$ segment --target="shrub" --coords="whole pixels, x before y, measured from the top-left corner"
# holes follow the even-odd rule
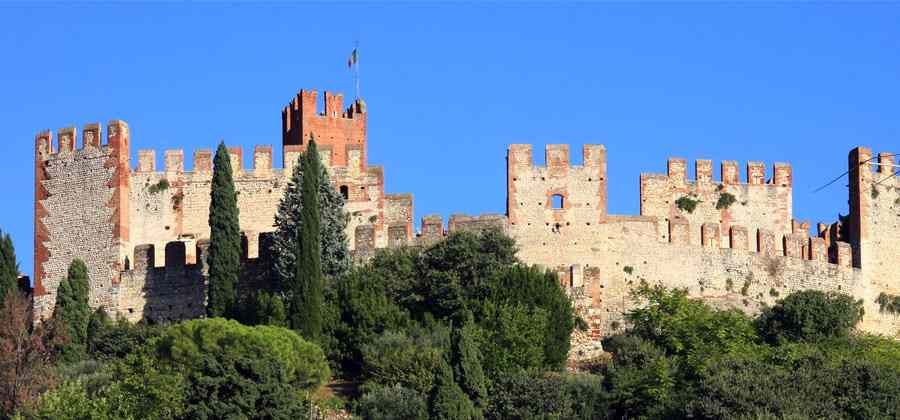
[[[666,351],[668,355],[685,356],[689,366],[696,367],[707,357],[714,354],[735,351],[757,341],[757,336],[751,320],[739,310],[716,310],[695,299],[689,299],[685,290],[667,290],[658,286],[653,288],[643,287],[636,292],[637,297],[647,301],[647,306],[631,311],[627,316],[632,325],[631,333],[652,342]]]
[[[695,199],[691,198],[687,196],[683,196],[675,201],[677,208],[688,213],[693,213],[697,205],[702,201]]]
[[[155,184],[148,187],[148,193],[155,194],[164,191],[168,189],[170,185],[167,179],[163,178]]]
[[[428,420],[428,408],[425,400],[422,395],[411,389],[398,385],[387,387],[380,387],[363,395],[359,401],[357,411],[362,418],[368,420]]]
[[[876,301],[879,305],[879,311],[883,313],[888,313],[895,314],[900,313],[900,296],[888,294],[882,291],[877,297]]]
[[[846,337],[863,316],[862,302],[847,295],[833,292],[826,293],[821,291],[807,290],[794,293],[781,300],[774,306],[763,311],[757,320],[757,326],[761,335],[772,343],[784,340],[797,341],[817,341],[828,338]]]
[[[603,388],[602,376],[587,374],[538,373],[520,372],[499,377],[495,380],[489,405],[484,414],[487,419],[586,419],[606,418],[606,395]]]
[[[719,196],[716,205],[716,209],[721,210],[726,209],[736,202],[735,196],[730,193],[726,192],[722,192]]]
[[[363,375],[371,381],[384,386],[400,385],[413,390],[422,394],[427,394],[432,390],[435,380],[434,376],[442,361],[442,346],[434,342],[436,337],[422,336],[412,337],[403,332],[395,331],[389,331],[375,338],[369,343],[362,346],[361,350],[363,362]]]

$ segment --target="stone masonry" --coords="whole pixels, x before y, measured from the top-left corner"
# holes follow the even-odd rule
[[[531,145],[508,146],[506,214],[452,215],[445,230],[441,215],[423,216],[420,232],[413,232],[413,195],[384,193],[384,168],[367,165],[367,105],[359,98],[345,109],[342,95],[325,93],[323,111],[318,111],[316,91],[300,91],[282,111],[282,168],[272,166],[272,146],[255,146],[247,169],[241,148],[230,148],[244,242],[242,290],[268,287],[268,242],[277,206],[299,154],[314,137],[335,187],[347,200],[349,247],[362,260],[381,247],[428,246],[455,230],[499,229],[516,240],[521,260],[554,270],[596,338],[624,327],[624,314],[635,305],[630,292],[643,282],[687,289],[690,294],[718,306],[740,308],[751,313],[794,291],[808,289],[845,292],[864,300],[863,330],[895,336],[900,332],[900,316],[883,312],[876,302],[880,294],[900,295],[900,280],[893,265],[900,255],[900,187],[894,155],[856,147],[848,160],[850,181],[847,216],[835,223],[818,225],[818,235],[810,237],[808,224],[794,219],[792,204],[792,171],[789,165],[776,162],[770,171],[763,162],[748,162],[742,172],[737,161],[722,161],[717,179],[710,160],[695,160],[696,176],[688,180],[686,159],[669,158],[665,174],[640,174],[640,215],[610,215],[607,211],[607,150],[601,145],[583,145],[580,165],[573,162],[568,145],[547,145],[544,167],[533,164]],[[159,170],[155,150],[138,150],[138,167],[130,168],[128,125],[116,120],[107,125],[107,141],[101,144],[100,124],[85,126],[81,146],[77,148],[75,128],[58,130],[55,150],[49,130],[36,137],[35,240],[34,303],[40,318],[51,314],[57,286],[72,259],[81,258],[88,264],[91,283],[91,306],[111,308],[131,320],[170,321],[204,315],[209,200],[212,159],[211,150],[195,150],[191,170],[186,170],[183,150],[165,150]]]

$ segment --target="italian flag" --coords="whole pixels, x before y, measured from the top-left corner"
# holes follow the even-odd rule
[[[351,53],[348,59],[348,68],[352,68],[358,61],[358,53],[356,48],[354,48]]]

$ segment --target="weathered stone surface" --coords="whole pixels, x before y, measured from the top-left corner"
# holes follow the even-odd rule
[[[431,246],[449,231],[499,229],[516,240],[520,260],[552,269],[591,329],[575,339],[585,343],[625,328],[625,313],[635,305],[629,294],[642,283],[679,287],[717,306],[740,308],[752,313],[795,290],[812,289],[848,293],[863,300],[866,309],[862,329],[895,336],[900,328],[900,318],[881,312],[875,301],[880,292],[900,295],[900,279],[895,275],[900,252],[900,186],[892,153],[874,154],[866,148],[853,149],[849,157],[849,214],[839,222],[818,224],[817,237],[809,238],[809,224],[792,218],[792,168],[777,162],[768,181],[764,162],[748,162],[743,183],[737,161],[722,161],[720,181],[713,179],[713,161],[697,159],[692,180],[687,159],[669,158],[665,174],[640,174],[640,216],[617,216],[607,214],[607,156],[603,145],[583,145],[581,164],[575,164],[568,145],[547,145],[543,165],[534,165],[531,145],[510,144],[507,157],[507,214],[452,215],[445,230],[441,216],[425,216],[418,236],[413,230],[413,195],[385,193],[383,167],[367,165],[366,106],[360,99],[344,110],[342,96],[325,93],[325,111],[318,112],[316,91],[303,91],[282,111],[284,168],[272,167],[272,146],[255,146],[250,167],[243,167],[243,149],[230,147],[244,248],[240,294],[272,287],[268,247],[276,210],[298,157],[313,136],[336,189],[346,198],[347,234],[356,261],[365,261],[380,247]],[[155,150],[138,151],[138,168],[130,169],[128,125],[117,120],[108,124],[107,143],[100,143],[100,125],[85,125],[81,148],[74,127],[60,130],[55,148],[51,132],[40,132],[35,139],[35,309],[39,317],[50,316],[57,287],[72,259],[81,257],[89,266],[91,306],[111,308],[132,320],[168,321],[202,316],[205,311],[207,242],[212,158],[211,150],[194,151],[193,168],[185,168],[183,150],[165,151],[162,170],[157,170]],[[676,201],[685,196],[698,202],[693,212],[678,208]]]

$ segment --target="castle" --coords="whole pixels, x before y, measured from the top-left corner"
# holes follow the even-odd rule
[[[666,174],[640,174],[640,216],[620,216],[607,213],[606,149],[600,145],[584,145],[581,165],[573,164],[568,145],[547,145],[545,166],[534,166],[531,145],[509,145],[507,160],[507,214],[450,217],[446,231],[441,216],[423,216],[419,233],[414,232],[412,194],[385,194],[383,168],[367,164],[366,105],[360,98],[344,109],[343,95],[324,93],[324,109],[319,110],[317,91],[301,91],[282,111],[283,168],[272,167],[272,146],[255,146],[251,168],[244,168],[241,148],[230,148],[244,243],[242,287],[266,287],[268,276],[267,246],[277,206],[296,161],[313,135],[335,187],[347,200],[349,247],[361,259],[379,248],[435,243],[450,230],[499,228],[516,240],[521,260],[554,269],[595,336],[616,331],[633,304],[628,292],[642,282],[682,288],[716,305],[754,310],[796,290],[813,289],[850,293],[865,302],[864,330],[895,336],[900,330],[900,317],[881,308],[879,297],[900,295],[900,279],[892,263],[900,258],[900,184],[893,155],[856,147],[849,155],[849,215],[836,223],[818,225],[816,237],[809,236],[809,224],[794,219],[792,205],[792,170],[788,164],[775,164],[770,176],[764,163],[748,161],[743,182],[737,161],[721,162],[721,178],[714,181],[712,161],[697,160],[695,179],[688,179],[685,159],[669,159]],[[106,127],[104,143],[99,123],[83,127],[80,148],[75,127],[58,130],[55,144],[49,130],[36,135],[34,289],[35,315],[45,318],[51,314],[57,287],[72,259],[81,258],[89,266],[91,306],[103,306],[130,319],[175,320],[204,315],[211,150],[194,151],[192,171],[186,171],[182,150],[166,150],[162,169],[157,167],[155,150],[139,150],[137,168],[130,166],[130,137],[127,123],[113,120]]]

